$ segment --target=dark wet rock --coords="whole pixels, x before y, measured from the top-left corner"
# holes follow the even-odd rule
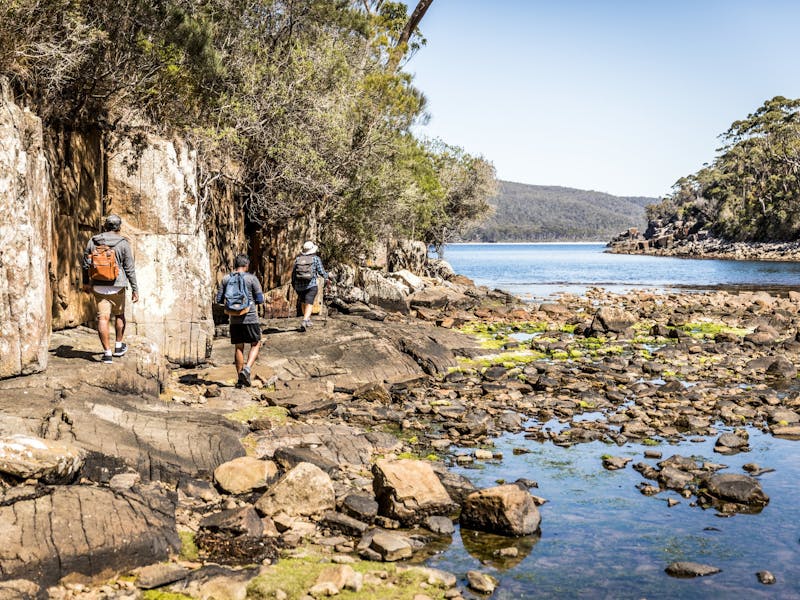
[[[323,516],[321,523],[333,531],[339,531],[348,536],[361,536],[370,526],[366,523],[350,516],[333,511],[328,511]]]
[[[483,594],[492,594],[495,590],[499,582],[495,577],[478,571],[471,570],[466,573],[469,588]]]
[[[181,545],[175,528],[175,495],[165,493],[154,487],[140,487],[121,493],[93,486],[53,487],[48,494],[0,507],[0,531],[4,532],[4,542],[0,547],[1,574],[4,579],[27,578],[48,586],[70,572],[93,576],[106,569],[119,571],[131,569],[164,560]]]
[[[326,416],[336,410],[338,403],[333,397],[326,396],[324,397],[310,400],[289,408],[289,413],[293,418],[298,419],[312,415]]]
[[[691,578],[712,575],[721,572],[721,569],[708,565],[693,562],[683,561],[671,563],[665,570],[667,574],[674,577],[681,578]]]
[[[765,506],[769,501],[769,497],[764,493],[758,480],[747,475],[737,474],[715,474],[705,479],[702,483],[702,492],[713,499],[756,507]]]
[[[314,465],[307,463],[301,463],[285,474],[256,502],[256,509],[262,514],[270,517],[282,511],[291,516],[308,516],[322,514],[335,508],[335,495],[332,481],[326,473]]]
[[[798,373],[797,369],[790,361],[783,357],[777,357],[766,369],[766,374],[772,377],[789,380],[796,378]]]
[[[278,473],[277,467],[274,462],[262,460],[253,457],[243,456],[222,464],[214,470],[214,480],[221,489],[231,494],[241,494],[266,488],[267,484],[275,479]]]
[[[74,479],[83,464],[86,453],[82,448],[68,442],[47,440],[38,437],[23,435],[14,435],[0,438],[0,472],[21,479],[38,479],[46,483],[67,483]]]
[[[367,523],[372,523],[378,513],[378,503],[371,497],[359,494],[348,494],[344,499],[342,503],[341,510],[346,514],[354,518]]]
[[[238,535],[242,534],[252,537],[260,537],[263,533],[263,523],[255,510],[251,505],[239,508],[231,509],[212,514],[203,518],[199,523],[200,528],[215,532],[223,532]]]
[[[396,519],[406,525],[412,525],[421,521],[426,515],[447,515],[456,507],[429,462],[405,459],[393,461],[380,458],[373,466],[373,487],[379,506],[380,514]]]
[[[463,435],[479,436],[487,434],[494,424],[492,417],[484,411],[478,410],[473,412],[467,412],[461,421],[455,424],[455,428]]]
[[[676,379],[668,379],[665,383],[658,387],[658,392],[661,394],[672,394],[682,392],[685,388],[681,381]]]
[[[684,471],[691,471],[698,470],[699,466],[695,460],[689,457],[685,457],[680,455],[673,455],[668,458],[657,463],[660,468],[673,467],[676,469]]]
[[[633,459],[621,457],[607,456],[603,456],[602,461],[603,467],[608,470],[614,470],[623,469]]]
[[[659,459],[662,458],[662,452],[658,450],[645,450],[644,453],[645,458],[655,459]]]
[[[765,585],[771,585],[776,583],[776,579],[774,575],[768,570],[763,570],[756,573],[759,582]]]
[[[195,498],[207,502],[215,502],[220,499],[220,495],[210,482],[189,477],[184,477],[179,480],[178,490],[190,498]]]
[[[188,575],[189,571],[185,567],[172,563],[160,563],[141,568],[137,573],[135,583],[138,588],[147,590],[167,585],[183,579]]]
[[[508,484],[482,490],[469,495],[463,504],[460,519],[462,527],[496,534],[515,536],[530,535],[538,530],[541,520],[539,512],[530,494],[516,485]]]
[[[468,496],[477,490],[477,487],[467,478],[462,475],[447,470],[444,466],[434,464],[433,468],[439,480],[446,490],[451,499],[460,506]]]
[[[482,375],[485,380],[494,381],[498,381],[503,379],[507,377],[508,369],[500,365],[494,365],[489,367],[484,371]]]
[[[368,402],[376,402],[384,404],[390,404],[392,400],[390,393],[387,390],[381,383],[371,382],[358,387],[353,393],[354,399],[367,401]]]
[[[340,468],[338,463],[322,455],[313,448],[301,446],[288,446],[276,449],[273,458],[281,467],[284,471],[288,471],[301,463],[309,463],[316,466],[332,477],[338,473]]]

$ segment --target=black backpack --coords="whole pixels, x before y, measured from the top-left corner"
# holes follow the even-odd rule
[[[293,278],[296,282],[303,283],[307,283],[313,280],[315,274],[314,263],[314,255],[301,255],[296,258],[294,266]]]

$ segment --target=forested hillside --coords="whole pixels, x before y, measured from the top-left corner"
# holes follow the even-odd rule
[[[657,198],[637,197],[619,197],[600,192],[555,186],[541,186],[502,181],[497,196],[489,201],[495,208],[494,214],[464,236],[465,241],[501,242],[546,241],[605,241],[622,231],[631,227],[643,228],[646,223],[645,206],[657,201]]]

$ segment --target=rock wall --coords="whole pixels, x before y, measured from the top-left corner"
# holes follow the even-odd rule
[[[204,223],[196,185],[196,166],[194,156],[184,144],[151,137],[143,148],[136,149],[123,142],[120,149],[108,157],[106,165],[106,212],[119,214],[123,220],[123,234],[130,238],[135,258],[140,301],[129,305],[129,327],[131,332],[155,341],[169,360],[183,364],[196,364],[205,360],[209,354],[214,331],[211,311],[214,289]]]
[[[50,175],[52,215],[52,247],[50,253],[50,277],[52,292],[52,327],[55,331],[93,321],[95,317],[93,299],[81,290],[82,276],[80,258],[90,237],[99,231],[103,214],[103,164],[104,156],[101,137],[98,131],[75,131],[63,129],[49,131],[47,137],[48,160],[50,167]]]
[[[42,123],[34,114],[13,104],[6,82],[0,80],[0,378],[40,371],[47,365],[51,310],[48,271],[49,252],[51,245],[51,211],[46,159],[44,149]]]

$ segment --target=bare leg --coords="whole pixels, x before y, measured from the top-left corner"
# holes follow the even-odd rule
[[[121,343],[123,339],[126,326],[126,320],[124,314],[122,315],[117,315],[116,317],[115,326],[116,342]]]
[[[235,358],[234,360],[237,373],[241,372],[244,366],[244,343],[240,344],[235,344]]]
[[[110,346],[109,337],[109,323],[110,317],[108,316],[102,315],[98,317],[98,331],[100,342],[103,347],[104,351],[109,350]]]
[[[305,321],[306,321],[310,320],[312,312],[313,306],[313,304],[307,304],[303,303],[302,306],[304,315],[303,317]]]
[[[247,360],[246,366],[249,370],[252,367],[256,360],[259,353],[260,348],[261,344],[261,341],[251,344]]]

